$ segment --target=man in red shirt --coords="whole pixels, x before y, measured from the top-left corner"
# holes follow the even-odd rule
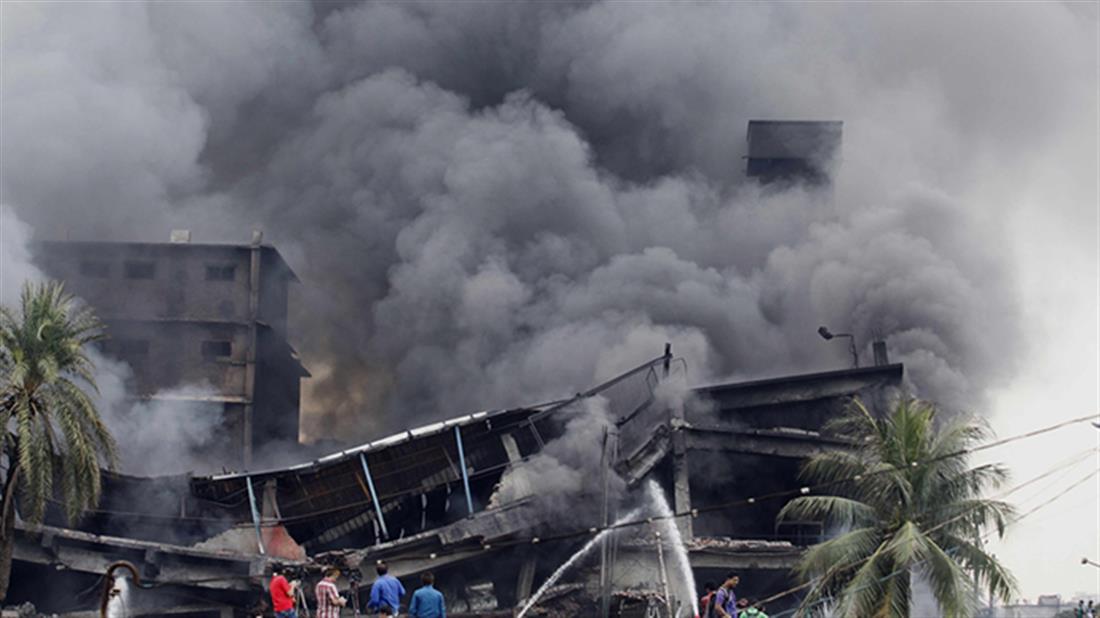
[[[273,569],[273,577],[270,583],[270,593],[276,618],[298,618],[294,605],[294,596],[298,582],[288,582],[285,576],[285,568],[281,565],[275,565]]]

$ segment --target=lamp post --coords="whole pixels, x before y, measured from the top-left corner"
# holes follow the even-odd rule
[[[828,341],[837,338],[849,338],[849,350],[853,359],[853,367],[858,368],[859,366],[859,360],[858,353],[853,334],[847,333],[833,333],[825,326],[820,326],[817,332],[824,339]]]

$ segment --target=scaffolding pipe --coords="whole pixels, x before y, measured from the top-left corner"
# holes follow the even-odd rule
[[[377,518],[384,537],[389,539],[388,530],[384,518],[381,506],[369,468],[364,451],[359,453],[364,475],[366,479],[372,502],[375,508]]]
[[[464,488],[468,514],[472,515],[473,511],[471,493],[470,489],[468,472],[465,461],[463,444],[461,435],[460,426],[456,425],[454,429],[457,445]]]
[[[250,507],[256,535],[259,553],[262,555],[266,554],[262,539],[260,513],[257,506],[255,494],[250,476],[246,476],[246,481]]]
[[[668,613],[667,616],[674,617],[673,608],[668,576],[663,552],[662,537],[660,531],[656,531],[656,537],[660,579],[665,600]]]

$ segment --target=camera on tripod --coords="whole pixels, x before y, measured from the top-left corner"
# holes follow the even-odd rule
[[[300,565],[295,565],[281,564],[274,564],[273,572],[283,575],[288,581],[303,580],[306,575],[306,571],[304,567]]]

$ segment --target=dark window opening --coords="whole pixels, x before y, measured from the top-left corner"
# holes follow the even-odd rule
[[[209,281],[232,281],[235,279],[236,265],[206,265],[205,272],[205,279]]]
[[[203,358],[207,360],[215,360],[221,358],[230,357],[232,353],[232,343],[229,341],[202,341],[201,348]]]
[[[153,279],[155,275],[155,264],[150,261],[126,261],[124,265],[126,278],[131,279]]]

